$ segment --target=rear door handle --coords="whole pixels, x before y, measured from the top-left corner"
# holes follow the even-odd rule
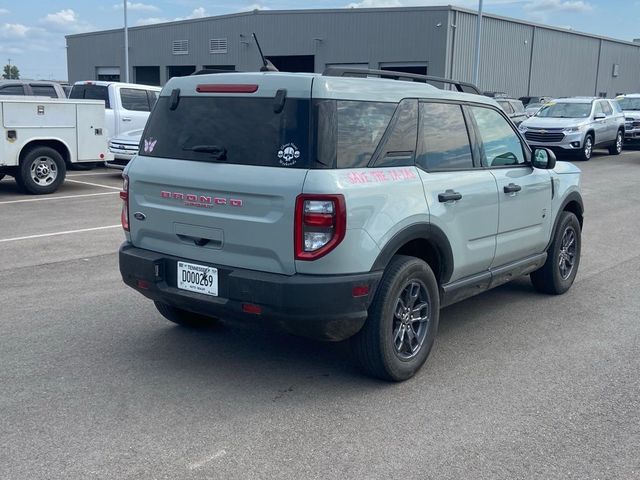
[[[131,118],[127,117],[123,117],[122,120],[124,122],[131,122],[132,120]]]
[[[509,184],[503,187],[504,193],[515,193],[521,191],[522,187],[519,185],[512,183]]]
[[[462,194],[451,189],[447,189],[445,192],[438,194],[438,198],[439,202],[443,203],[451,201],[457,201],[461,199],[462,199]]]

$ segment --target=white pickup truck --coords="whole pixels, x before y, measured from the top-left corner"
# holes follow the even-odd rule
[[[81,81],[74,84],[70,93],[70,99],[87,99],[102,100],[104,103],[106,120],[107,140],[119,136],[125,132],[133,130],[144,129],[148,117],[158,98],[161,88],[159,87],[118,82],[98,81]]]
[[[103,161],[109,160],[112,155],[108,152],[105,125],[104,102],[94,100],[78,100],[56,99],[41,97],[0,97],[0,115],[3,137],[0,141],[0,179],[6,175],[14,176],[20,189],[31,194],[45,194],[55,192],[64,181],[67,167],[77,163]]]

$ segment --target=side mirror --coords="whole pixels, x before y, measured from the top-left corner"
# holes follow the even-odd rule
[[[546,148],[536,148],[533,152],[532,164],[534,168],[543,169],[547,169],[549,170],[554,168],[556,164],[556,157],[554,153],[550,150]]]
[[[598,114],[594,116],[594,120],[601,120],[606,118],[607,117],[603,114]]]

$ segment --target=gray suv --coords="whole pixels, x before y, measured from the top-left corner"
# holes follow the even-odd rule
[[[536,114],[520,124],[519,129],[524,135],[527,141],[533,148],[541,146],[549,148],[558,153],[577,154],[579,158],[586,161],[590,159],[595,147],[606,147],[612,155],[621,154],[625,132],[625,118],[618,104],[610,100],[591,98],[565,98],[548,102],[539,109]]]
[[[217,318],[271,324],[300,335],[331,341],[350,339],[356,358],[365,372],[382,379],[398,381],[410,378],[423,365],[434,343],[441,308],[524,275],[529,275],[536,290],[554,295],[566,292],[574,281],[580,262],[583,204],[580,193],[580,170],[569,163],[556,164],[553,153],[543,148],[533,152],[495,101],[484,96],[439,89],[426,83],[366,77],[390,72],[334,69],[323,74],[235,73],[172,78],[163,89],[143,134],[139,153],[124,170],[122,222],[126,238],[118,254],[123,282],[155,302],[158,311],[170,321],[194,327],[210,324]]]
[[[628,142],[637,141],[640,137],[640,94],[628,94],[616,97],[615,102],[623,112],[625,117],[625,141]]]

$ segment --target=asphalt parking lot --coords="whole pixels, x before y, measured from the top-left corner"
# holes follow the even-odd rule
[[[412,381],[391,385],[364,377],[351,365],[348,344],[318,343],[275,332],[222,324],[201,332],[177,327],[162,319],[150,302],[123,285],[119,277],[116,251],[123,238],[119,225],[119,171],[70,172],[67,182],[54,195],[39,197],[20,195],[11,179],[0,180],[0,479],[202,479],[206,478],[375,479],[640,479],[640,165],[640,149],[614,157],[599,153],[589,162],[581,163],[586,211],[582,262],[574,287],[560,298],[536,294],[526,278],[442,310],[439,336],[429,361]]]

